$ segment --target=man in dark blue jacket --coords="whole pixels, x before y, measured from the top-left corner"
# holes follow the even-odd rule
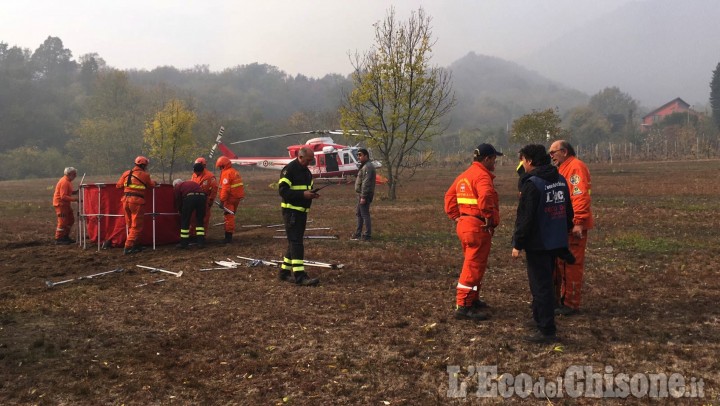
[[[518,153],[524,170],[519,182],[520,195],[513,239],[512,257],[518,259],[521,251],[526,251],[527,270],[532,298],[533,325],[538,328],[534,334],[525,339],[537,343],[550,343],[557,340],[554,318],[554,291],[552,274],[556,258],[560,256],[574,262],[573,258],[568,258],[568,232],[573,226],[573,212],[567,182],[558,172],[557,168],[553,166],[544,146],[532,144],[523,147]]]

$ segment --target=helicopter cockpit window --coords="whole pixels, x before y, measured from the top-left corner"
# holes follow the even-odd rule
[[[357,149],[353,149],[352,151],[351,149],[352,159],[350,158],[350,154],[346,154],[345,157],[345,164],[356,163],[358,162],[357,151]]]

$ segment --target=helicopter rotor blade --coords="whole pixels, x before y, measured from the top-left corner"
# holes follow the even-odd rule
[[[208,156],[209,158],[213,158],[213,156],[219,142],[221,142],[221,139],[224,132],[224,126],[221,126],[217,135],[215,143],[211,149],[209,154]]]
[[[329,130],[331,131],[327,131],[327,133],[335,135],[341,135],[345,136],[348,135],[356,137],[362,136],[363,137],[369,137],[368,135],[368,131],[366,130],[349,130],[345,131],[341,130]]]
[[[287,137],[296,135],[319,134],[330,134],[333,132],[326,130],[312,130],[314,131],[295,132],[291,133],[274,135],[245,140],[242,140],[229,143],[232,144],[237,144],[256,141],[268,139]],[[342,134],[341,132],[337,134]]]
[[[296,135],[301,135],[311,133],[309,132],[300,132],[296,133],[291,133],[275,135],[268,136],[255,138],[246,140],[242,140],[229,143],[231,144],[237,144],[256,141],[268,139],[280,138],[285,137]]]

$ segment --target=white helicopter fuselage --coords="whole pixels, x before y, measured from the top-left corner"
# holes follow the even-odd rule
[[[234,164],[242,166],[255,166],[263,168],[280,170],[286,165],[296,158],[300,148],[307,147],[311,148],[315,154],[315,159],[308,167],[315,178],[342,178],[357,175],[360,165],[357,156],[358,147],[353,147],[335,144],[331,137],[319,137],[308,140],[305,144],[295,145],[288,147],[288,157],[239,157],[222,144],[218,135],[217,145],[221,152]],[[373,161],[374,167],[381,167],[381,162]]]

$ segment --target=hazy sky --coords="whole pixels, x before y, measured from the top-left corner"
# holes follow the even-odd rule
[[[3,2],[0,18],[0,42],[34,50],[49,36],[59,37],[76,59],[82,54],[96,52],[112,67],[150,69],[169,64],[182,69],[205,63],[215,72],[230,67],[257,62],[273,65],[292,75],[299,73],[315,77],[331,73],[347,74],[352,70],[347,53],[370,50],[374,37],[372,24],[384,18],[390,6],[394,5],[398,18],[405,21],[412,11],[422,6],[432,18],[433,35],[437,42],[433,55],[433,64],[446,66],[471,51],[512,60],[519,58],[579,26],[632,0],[402,0],[389,2],[376,0],[120,0],[9,0]]]

